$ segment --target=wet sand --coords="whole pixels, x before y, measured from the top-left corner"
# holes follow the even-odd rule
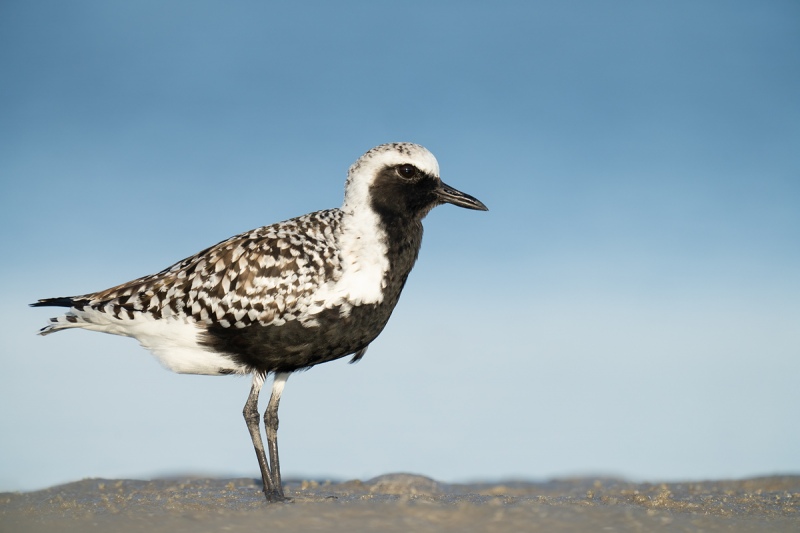
[[[0,494],[0,531],[29,532],[179,532],[310,531],[339,532],[376,531],[533,532],[659,531],[800,532],[800,476],[778,476],[743,480],[653,484],[594,478],[558,480],[539,483],[517,482],[490,484],[448,485],[417,475],[392,474],[366,481],[338,482],[286,481],[285,493],[294,499],[291,503],[265,504],[258,479],[161,479],[150,481],[89,479],[34,492]]]

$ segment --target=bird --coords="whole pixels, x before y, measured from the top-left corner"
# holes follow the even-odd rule
[[[252,375],[252,385],[242,412],[257,456],[266,502],[288,501],[282,486],[277,439],[279,402],[288,378],[294,372],[348,356],[356,363],[386,326],[419,253],[423,234],[422,220],[436,205],[449,204],[473,210],[488,211],[480,200],[445,184],[440,178],[438,162],[431,152],[417,143],[397,142],[376,146],[365,153],[348,169],[343,205],[338,208],[318,211],[242,233],[205,249],[158,272],[97,292],[75,296],[39,299],[32,307],[68,307],[38,332],[42,336],[74,327],[134,338],[168,369],[178,373],[209,375]],[[272,390],[263,416],[267,447],[266,453],[261,435],[258,401],[263,384],[272,375]]]

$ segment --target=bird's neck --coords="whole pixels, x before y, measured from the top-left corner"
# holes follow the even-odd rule
[[[379,217],[381,230],[386,236],[386,244],[389,268],[384,278],[386,296],[388,300],[392,301],[392,305],[397,301],[408,276],[417,259],[421,246],[423,231],[422,223],[418,218],[382,213]]]
[[[366,303],[379,300],[391,305],[395,304],[418,255],[422,238],[422,225],[419,219],[396,214],[378,213],[369,208],[362,208],[343,212],[340,243],[346,275],[358,275],[364,286],[380,287],[381,295],[371,299],[368,295],[360,301]]]

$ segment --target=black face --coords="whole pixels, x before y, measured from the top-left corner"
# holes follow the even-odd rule
[[[384,168],[377,176],[370,189],[372,204],[375,211],[386,218],[413,218],[420,219],[425,216],[430,209],[440,203],[436,193],[441,183],[439,179],[422,171],[411,164],[402,164]]]

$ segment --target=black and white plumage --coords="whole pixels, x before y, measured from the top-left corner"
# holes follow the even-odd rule
[[[253,384],[243,413],[259,460],[267,501],[283,500],[277,445],[278,405],[285,382],[291,372],[350,355],[357,361],[386,325],[419,253],[422,236],[422,220],[432,208],[445,202],[475,210],[487,210],[480,201],[441,182],[437,160],[425,147],[409,143],[391,143],[372,148],[350,167],[345,187],[345,199],[341,208],[319,211],[240,234],[181,261],[164,270],[103,291],[83,295],[40,300],[32,306],[62,306],[70,309],[40,330],[41,336],[72,327],[132,337],[156,356],[164,366],[175,372],[216,375],[253,373]],[[264,417],[268,442],[269,460],[265,454],[259,427],[258,395],[268,373],[274,373],[272,392]]]

